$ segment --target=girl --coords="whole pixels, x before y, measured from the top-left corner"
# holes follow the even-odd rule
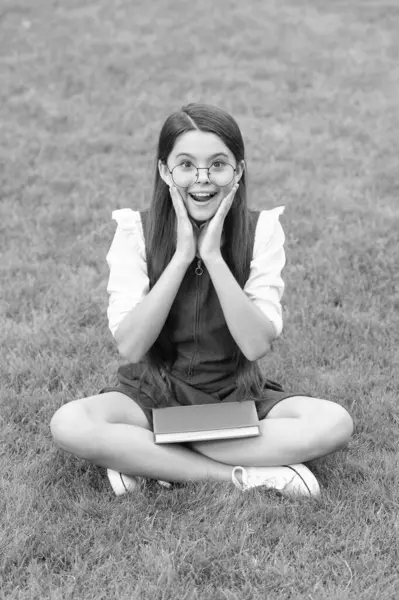
[[[352,419],[346,410],[336,403],[288,391],[263,376],[256,361],[269,351],[271,343],[282,331],[281,299],[284,287],[280,274],[285,263],[284,234],[278,218],[285,208],[257,211],[247,207],[244,144],[237,122],[223,110],[204,104],[190,104],[167,118],[160,132],[153,199],[149,210],[138,212],[128,208],[114,211],[117,229],[107,257],[110,273],[107,290],[110,296],[108,311],[109,326],[120,353],[129,362],[118,369],[119,386],[103,388],[99,394],[67,403],[58,410],[51,420],[51,431],[55,441],[62,449],[105,468],[114,492],[120,494],[135,488],[140,477],[157,479],[161,483],[205,480],[230,481],[243,490],[258,486],[274,489],[285,495],[320,496],[320,487],[315,477],[303,463],[345,447],[353,432]],[[229,401],[255,399],[262,435],[253,438],[158,445],[154,443],[152,428],[152,407]]]

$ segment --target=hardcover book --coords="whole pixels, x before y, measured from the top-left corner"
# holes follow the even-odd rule
[[[169,443],[180,443],[194,441],[251,437],[260,435],[259,422],[254,400],[238,402],[222,402],[207,404],[158,408],[153,409],[154,436],[156,444]]]

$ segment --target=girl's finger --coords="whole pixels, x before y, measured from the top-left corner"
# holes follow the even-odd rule
[[[226,195],[226,199],[233,200],[237,190],[238,190],[239,185],[240,184],[236,183],[234,185],[227,196]]]
[[[173,204],[174,205],[177,216],[179,218],[183,219],[188,218],[187,211],[184,204],[182,197],[180,193],[175,186],[170,186],[170,192]]]
[[[222,201],[215,216],[219,215],[221,217],[225,217],[229,210],[234,199],[235,194],[238,188],[238,183],[233,186],[233,187],[230,191],[225,197]]]
[[[170,186],[169,191],[170,189],[170,194],[175,208],[177,213],[181,213],[181,209],[182,199],[176,188],[174,186]]]

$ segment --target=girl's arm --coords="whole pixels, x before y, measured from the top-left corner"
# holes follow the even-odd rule
[[[118,327],[114,335],[120,354],[132,363],[138,363],[157,339],[163,327],[188,267],[189,263],[175,254],[170,262],[154,286],[135,308],[128,313]]]
[[[230,332],[239,347],[248,360],[254,361],[265,355],[270,348],[270,344],[277,335],[274,325],[252,301],[241,288],[221,255],[205,262],[220,302]]]
[[[210,275],[221,305],[230,332],[239,347],[248,360],[254,361],[267,354],[271,343],[282,332],[282,320],[281,299],[284,289],[284,283],[281,277],[281,271],[285,263],[284,243],[285,239],[284,233],[279,221],[279,216],[284,211],[284,207],[277,207],[269,211],[261,211],[257,225],[254,247],[254,252],[251,262],[250,276],[243,290],[232,274],[221,253],[217,235],[217,221],[212,229],[212,221],[199,244],[203,252],[202,257]],[[220,213],[222,217],[228,206],[227,203]],[[212,251],[204,252],[205,247],[212,249]]]
[[[176,252],[159,279],[151,290],[147,269],[144,234],[139,212],[128,209],[120,209],[112,212],[113,219],[119,223],[107,257],[110,273],[107,288],[110,298],[107,312],[110,330],[114,338],[120,354],[131,362],[136,363],[142,359],[159,336],[191,260],[191,256],[185,246]]]

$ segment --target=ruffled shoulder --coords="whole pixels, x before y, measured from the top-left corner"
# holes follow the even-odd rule
[[[125,208],[112,211],[112,219],[116,221],[120,228],[124,230],[136,230],[137,226],[141,221],[139,211],[135,211],[129,208]]]
[[[116,221],[118,225],[118,229],[138,248],[143,257],[145,256],[145,248],[144,233],[141,219],[140,212],[128,208],[125,208],[112,211],[112,219]]]
[[[278,232],[282,232],[282,228],[279,221],[280,215],[285,211],[285,206],[279,206],[272,209],[260,211],[259,218],[257,224],[255,236],[255,242],[256,246],[261,246],[263,247],[271,241]]]

